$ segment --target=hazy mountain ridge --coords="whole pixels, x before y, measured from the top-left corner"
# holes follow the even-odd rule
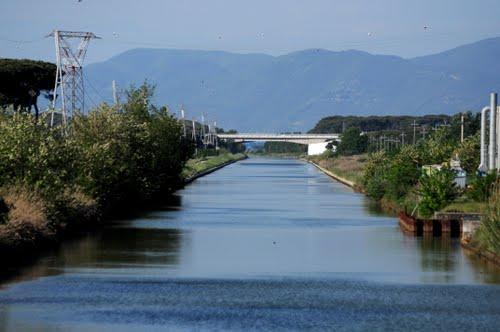
[[[374,115],[397,114],[419,115],[433,113],[450,114],[469,109],[477,110],[487,102],[489,92],[500,89],[499,63],[500,55],[500,38],[491,38],[433,55],[409,59],[387,55],[376,55],[354,50],[336,52],[319,49],[304,50],[276,57],[262,54],[239,54],[217,51],[146,49],[130,50],[101,63],[89,65],[86,69],[87,76],[102,96],[111,100],[111,80],[115,79],[122,88],[134,83],[139,84],[146,78],[157,85],[157,102],[168,105],[176,112],[183,103],[188,117],[199,116],[203,112],[226,128],[236,128],[240,130],[262,130],[271,131],[308,130],[323,117],[336,114],[349,115]]]

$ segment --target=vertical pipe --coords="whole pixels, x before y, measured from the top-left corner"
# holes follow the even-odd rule
[[[484,107],[481,112],[481,123],[480,140],[481,138],[480,146],[481,144],[480,151],[480,164],[478,168],[478,170],[482,172],[486,172],[488,168],[487,169],[486,160],[486,151],[487,153],[486,144],[486,112],[490,111],[489,110],[489,107]]]
[[[497,171],[500,171],[500,106],[497,106],[497,127],[496,125],[497,135],[496,139],[497,141],[497,163],[496,165]]]
[[[489,144],[489,161],[488,165],[490,170],[496,169],[495,162],[496,152],[495,154],[496,146],[496,119],[495,119],[497,104],[497,93],[491,93],[490,102],[490,121]]]

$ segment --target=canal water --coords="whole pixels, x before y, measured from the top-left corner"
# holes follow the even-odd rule
[[[41,258],[37,264],[24,270],[14,279],[0,286],[0,331],[125,331],[166,330],[358,330],[498,330],[500,323],[500,275],[497,271],[467,255],[461,248],[457,239],[417,238],[402,234],[396,218],[377,211],[364,196],[329,178],[310,165],[301,161],[251,158],[237,163],[197,180],[171,197],[166,197],[164,206],[135,219],[117,221],[99,233],[63,245],[58,251]]]

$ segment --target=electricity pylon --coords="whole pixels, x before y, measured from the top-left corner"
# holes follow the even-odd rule
[[[52,105],[51,126],[53,125],[54,119],[54,112],[56,108],[58,93],[60,94],[61,113],[63,126],[67,124],[68,116],[71,116],[73,112],[77,111],[84,112],[84,99],[85,93],[83,73],[83,62],[87,51],[88,45],[91,39],[101,39],[93,33],[89,32],[85,32],[63,31],[55,30],[46,37],[54,37],[56,52],[56,61],[57,67],[55,85]],[[79,39],[80,41],[76,49],[73,48],[70,39]]]

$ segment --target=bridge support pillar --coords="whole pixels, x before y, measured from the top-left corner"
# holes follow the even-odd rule
[[[327,146],[329,142],[322,142],[318,143],[312,143],[308,144],[308,155],[319,155],[326,151],[327,150],[326,147]]]

